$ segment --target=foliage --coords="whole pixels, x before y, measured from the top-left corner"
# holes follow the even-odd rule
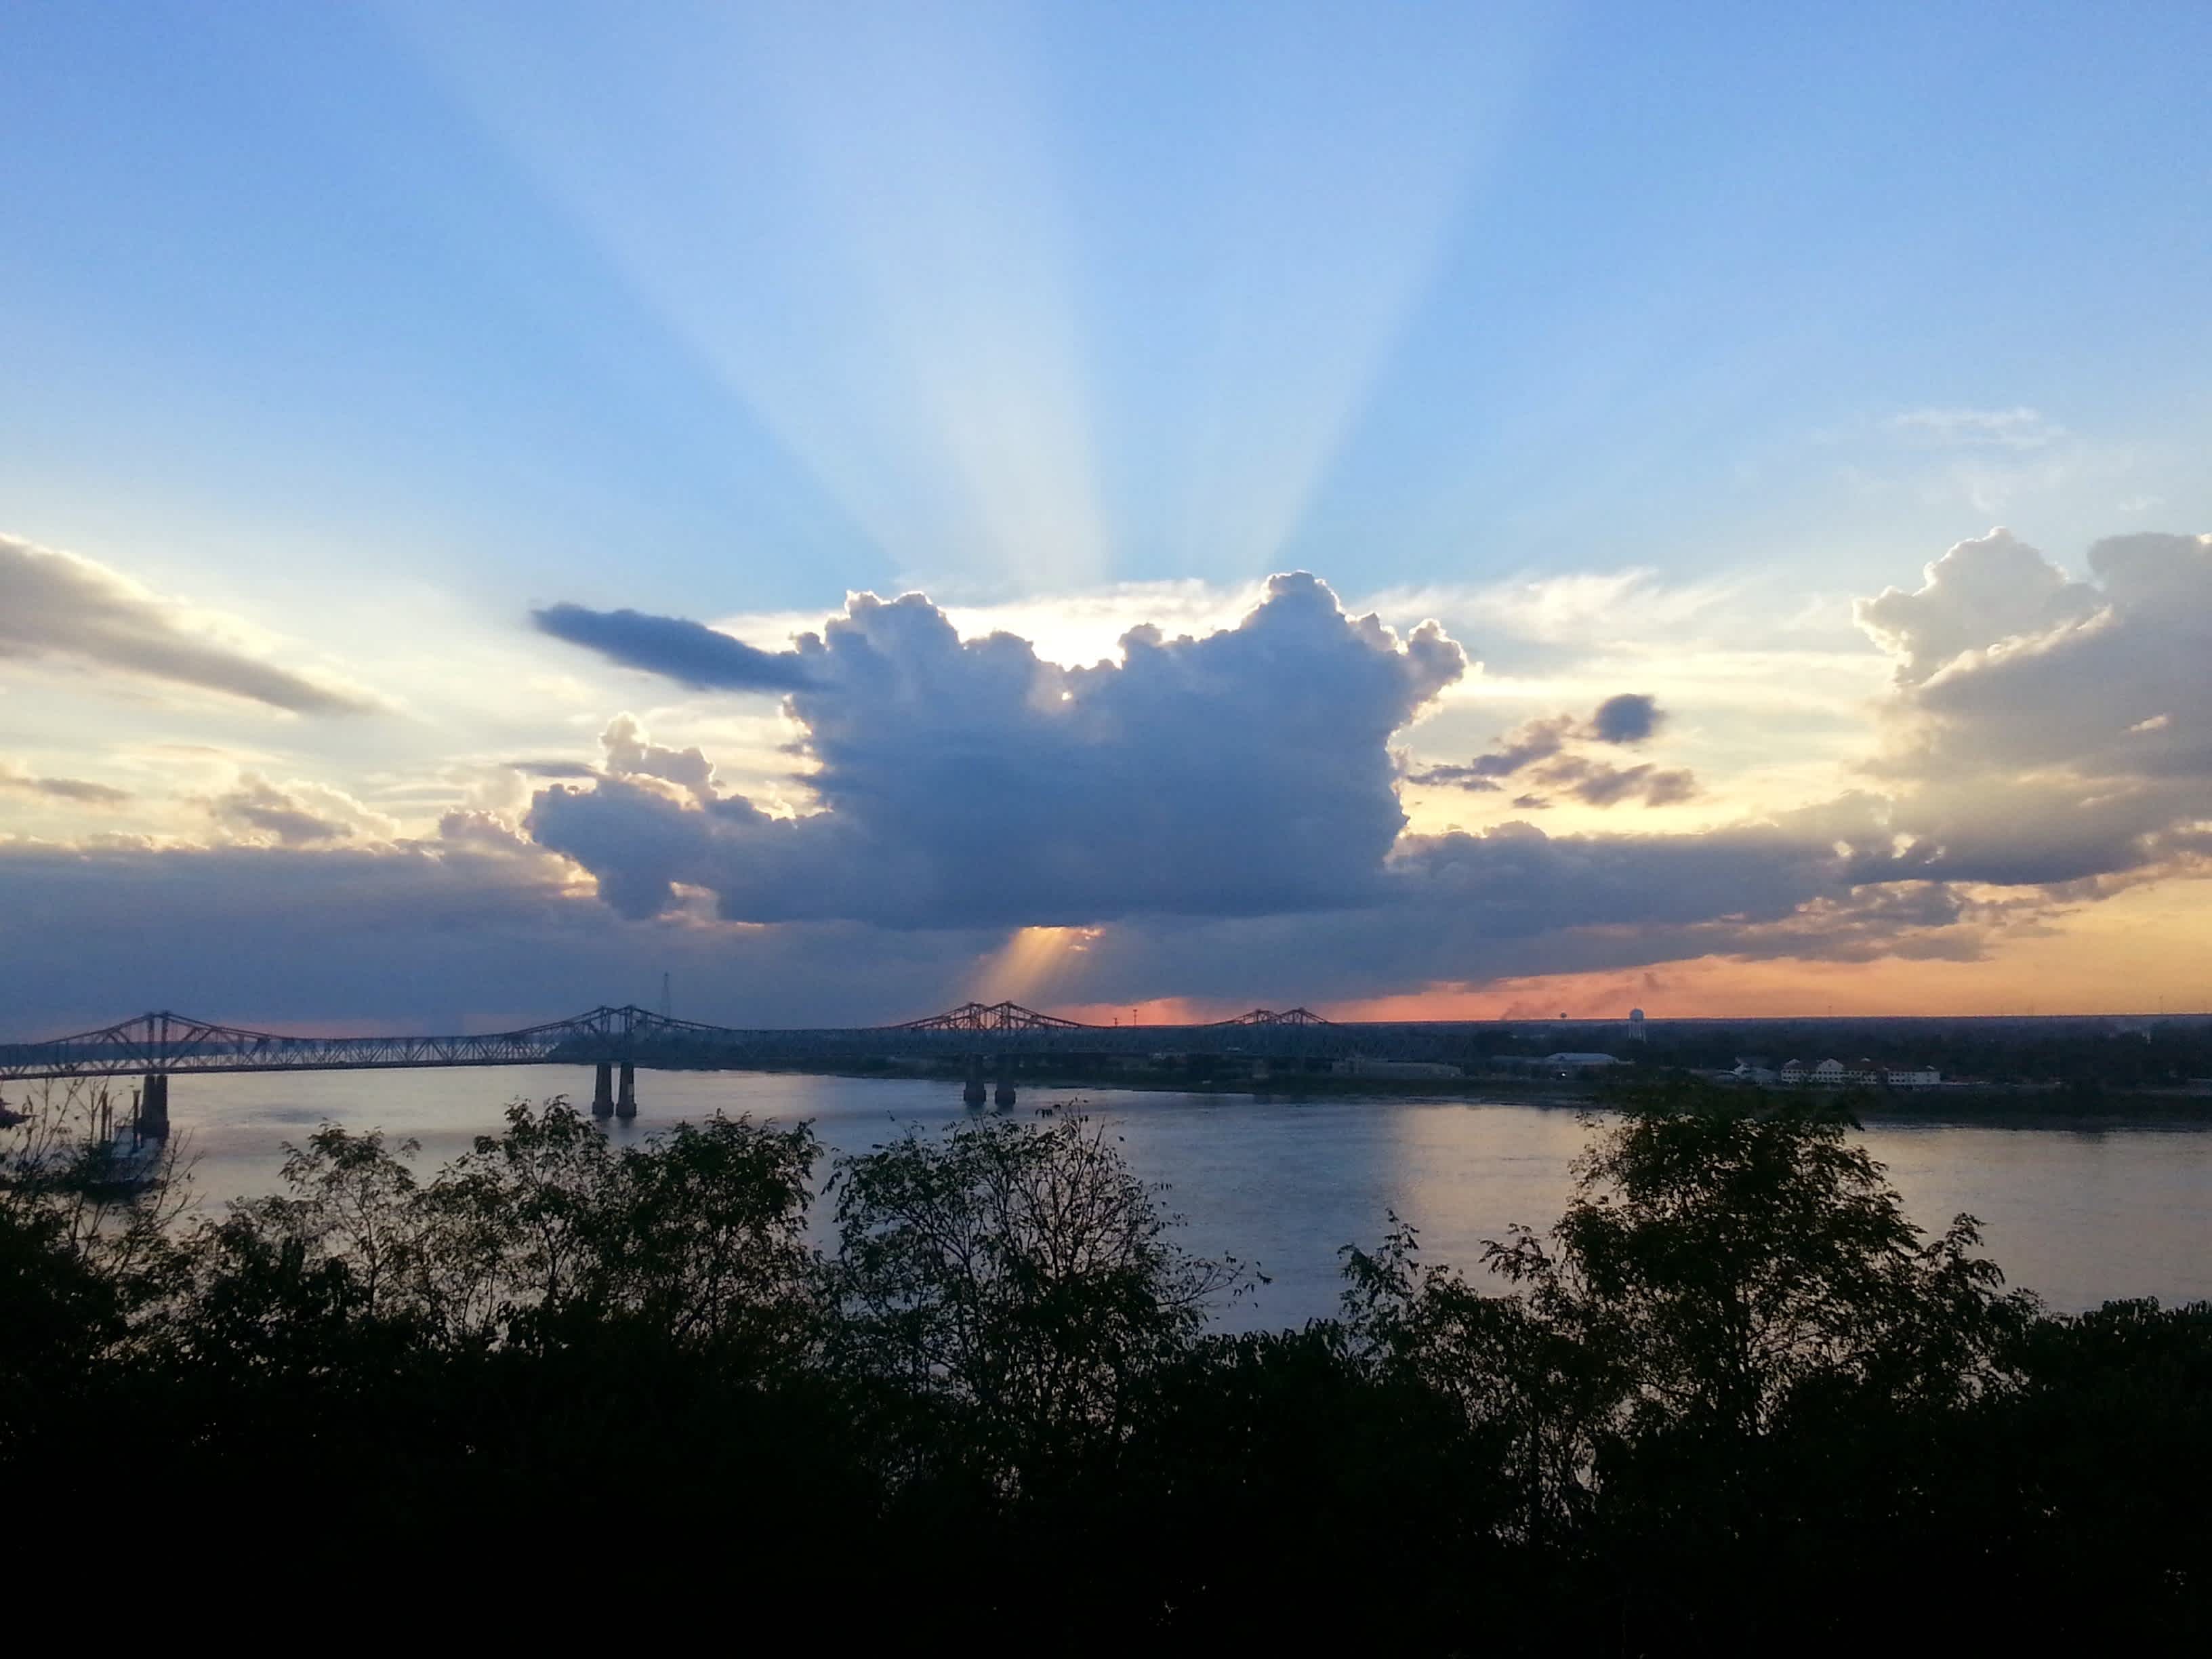
[[[1186,1351],[1202,1328],[1207,1307],[1237,1282],[1236,1264],[1194,1258],[1173,1243],[1154,1193],[1132,1175],[1103,1128],[1078,1117],[1049,1117],[1036,1127],[1006,1119],[964,1121],[933,1140],[914,1134],[844,1163],[835,1182],[842,1359],[862,1376],[891,1381],[915,1399],[958,1411],[1008,1457],[1079,1450],[1083,1437],[1118,1431],[1140,1381]]]
[[[1894,1608],[1911,1604],[1922,1640],[2128,1639],[2169,1650],[2203,1638],[2212,1556],[2212,1310],[2127,1304],[2059,1318],[2005,1291],[1966,1217],[1923,1236],[1834,1108],[1796,1099],[1764,1105],[1672,1085],[1642,1091],[1593,1130],[1566,1214],[1490,1246],[1486,1280],[1422,1261],[1417,1233],[1395,1219],[1373,1249],[1346,1249],[1342,1313],[1297,1330],[1227,1337],[1206,1327],[1242,1270],[1190,1255],[1105,1130],[1079,1118],[978,1119],[842,1160],[830,1180],[835,1248],[809,1243],[820,1148],[808,1130],[716,1118],[623,1149],[562,1102],[512,1108],[503,1132],[425,1176],[410,1144],[325,1125],[287,1154],[283,1192],[186,1224],[177,1184],[127,1203],[91,1196],[56,1158],[13,1158],[0,1203],[0,1482],[67,1534],[109,1520],[119,1493],[186,1493],[210,1534],[238,1544],[311,1502],[324,1543],[446,1551],[655,1532],[737,1559],[759,1584],[833,1607],[843,1638],[1058,1649],[1352,1646],[1424,1652],[1705,1652],[1887,1640]]]
[[[113,1179],[116,1156],[105,1133],[115,1115],[102,1085],[54,1084],[23,1102],[24,1121],[0,1133],[0,1448],[29,1435],[76,1432],[69,1414],[36,1410],[41,1399],[72,1399],[77,1381],[88,1367],[133,1351],[143,1335],[147,1311],[163,1297],[175,1257],[170,1230],[189,1199],[190,1157],[181,1136],[157,1149],[140,1184],[127,1190]]]

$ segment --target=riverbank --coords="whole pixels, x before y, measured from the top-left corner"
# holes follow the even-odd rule
[[[1534,1077],[1520,1073],[1476,1073],[1460,1077],[1399,1078],[1291,1071],[1262,1080],[1246,1075],[1209,1077],[1170,1068],[1015,1070],[1009,1077],[1023,1104],[1049,1103],[1038,1098],[1090,1090],[1244,1099],[1279,1103],[1304,1102],[1482,1102],[1569,1109],[1601,1107],[1621,1091],[1650,1080],[1650,1074],[1637,1067],[1575,1077]],[[2055,1084],[1947,1084],[1927,1089],[1826,1091],[1731,1085],[1730,1091],[1768,1101],[1821,1097],[1841,1101],[1863,1121],[1902,1124],[2006,1122],[2048,1128],[2212,1124],[2212,1091],[2193,1089],[2096,1089]],[[965,1081],[964,1071],[878,1062],[762,1066],[746,1068],[762,1073],[873,1079],[894,1079],[941,1085],[957,1093]]]

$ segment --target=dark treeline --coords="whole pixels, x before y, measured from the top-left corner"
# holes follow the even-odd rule
[[[325,1127],[290,1154],[284,1192],[185,1225],[158,1202],[103,1206],[55,1164],[17,1161],[0,1203],[0,1481],[17,1532],[78,1540],[101,1525],[172,1551],[219,1538],[246,1573],[298,1562],[481,1564],[506,1547],[538,1566],[501,1592],[545,1613],[577,1602],[560,1563],[610,1547],[804,1619],[834,1646],[870,1635],[1048,1650],[1334,1644],[1420,1652],[1700,1652],[1766,1645],[2201,1639],[2212,1600],[2212,1307],[2129,1303],[2057,1318],[2004,1288],[1967,1220],[1922,1235],[1832,1106],[1737,1102],[1671,1085],[1631,1097],[1593,1136],[1571,1208],[1550,1231],[1499,1240],[1474,1279],[1424,1262],[1409,1228],[1346,1254],[1341,1316],[1267,1335],[1211,1334],[1207,1311],[1247,1281],[1238,1264],[1193,1258],[1105,1133],[1077,1116],[977,1120],[841,1161],[826,1183],[836,1247],[808,1242],[821,1151],[808,1130],[717,1119],[621,1151],[566,1105],[512,1109],[505,1132],[426,1180],[382,1137]]]
[[[2060,1085],[2068,1089],[2069,1110],[2100,1094],[2176,1089],[2212,1076],[2212,1022],[2193,1018],[2152,1021],[2120,1030],[2087,1020],[1966,1020],[1769,1021],[1738,1027],[1715,1023],[1654,1024],[1643,1043],[1613,1043],[1613,1052],[1656,1069],[1675,1067],[1725,1068],[1747,1057],[1776,1067],[1793,1058],[1811,1065],[1828,1057],[1850,1063],[1865,1057],[1887,1066],[1936,1066],[1948,1078],[2008,1086]],[[1548,1034],[1530,1036],[1498,1052],[1545,1053],[1565,1044]]]

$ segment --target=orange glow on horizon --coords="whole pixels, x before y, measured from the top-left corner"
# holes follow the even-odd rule
[[[1339,1021],[1535,1020],[1559,1018],[1620,1019],[1640,1006],[1653,1018],[1690,1018],[2212,1013],[2212,879],[2149,883],[1996,943],[1977,959],[1884,957],[1865,962],[1704,957],[1633,969],[1516,977],[1357,999],[1308,1000],[1316,1012]],[[1197,1024],[1240,1015],[1252,1006],[1187,998],[1156,998],[1135,1004],[1139,1024]],[[1053,1007],[1049,1012],[1092,1024],[1130,1023],[1132,1006],[1090,1003]]]

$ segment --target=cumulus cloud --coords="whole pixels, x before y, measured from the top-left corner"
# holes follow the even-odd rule
[[[2087,557],[2094,582],[2073,582],[2033,549],[1999,532],[1947,553],[1917,594],[1887,593],[1860,611],[1868,630],[1900,657],[1897,744],[1878,769],[1899,787],[1893,819],[1901,841],[1888,864],[1949,878],[2017,884],[2077,881],[2195,856],[2199,827],[2212,816],[2212,537],[2142,533],[2098,542]]]
[[[692,620],[656,615],[628,609],[601,612],[564,602],[532,611],[533,623],[541,631],[569,643],[583,647],[618,665],[662,676],[696,690],[792,691],[806,684],[802,665],[795,653],[767,653]]]
[[[1891,586],[1877,598],[1856,601],[1853,611],[1861,627],[1879,644],[1899,658],[1896,676],[1902,685],[1920,684],[1963,653],[2040,635],[2087,617],[2098,608],[2098,595],[2089,585],[2070,580],[2040,553],[2000,526],[1982,538],[1960,542],[1924,569],[1923,586],[1911,593]]]
[[[1303,573],[1273,579],[1261,602],[1234,628],[1171,640],[1147,627],[1124,635],[1121,661],[1070,668],[1041,659],[1029,643],[1006,633],[966,641],[924,596],[855,596],[844,616],[797,642],[806,684],[788,699],[816,769],[806,778],[821,810],[794,819],[771,817],[741,797],[677,799],[631,776],[611,776],[589,791],[556,787],[539,793],[526,823],[534,838],[590,870],[611,904],[638,916],[669,908],[678,884],[711,890],[725,917],[763,921],[835,915],[916,927],[991,923],[1072,924],[1143,912],[1229,915],[1342,903],[1371,887],[1403,826],[1388,740],[1466,671],[1466,653],[1432,623],[1400,638],[1374,617],[1348,617],[1326,585]]]
[[[361,714],[380,706],[366,693],[290,672],[210,637],[204,617],[96,562],[0,535],[0,659],[59,659],[234,696],[301,714]]]
[[[441,815],[438,823],[439,840],[447,844],[510,855],[538,854],[538,850],[500,814],[480,809],[453,809]]]
[[[605,754],[605,772],[618,777],[647,776],[668,781],[703,799],[713,799],[714,768],[696,745],[680,750],[653,744],[635,716],[625,714],[614,718],[599,738]]]
[[[37,795],[76,805],[107,808],[126,805],[132,798],[128,791],[100,783],[73,778],[33,775],[6,763],[0,763],[0,790]]]
[[[230,846],[192,850],[95,843],[70,852],[0,844],[0,914],[84,916],[113,985],[84,981],[112,1018],[145,914],[179,948],[204,917],[240,918],[283,972],[245,971],[227,1012],[283,1014],[313,994],[389,1008],[369,974],[416,964],[408,994],[481,1008],[485,984],[526,1018],[630,994],[668,964],[721,988],[708,1016],[774,1024],[909,1018],[954,1001],[1018,926],[1085,927],[1052,996],[1103,1005],[1158,996],[1279,1005],[1716,956],[1858,961],[1885,956],[1972,958],[2003,929],[2212,857],[2212,541],[2147,535],[2098,544],[2078,581],[2011,538],[1985,538],[1938,559],[1918,591],[1867,602],[1861,623],[1898,659],[1887,747],[1863,792],[1690,834],[1548,833],[1525,821],[1471,834],[1409,835],[1396,790],[1406,781],[1454,782],[1521,807],[1665,805],[1691,795],[1697,780],[1638,749],[1674,735],[1656,696],[1632,691],[1527,722],[1463,763],[1396,775],[1391,744],[1468,668],[1465,652],[1433,624],[1401,634],[1346,612],[1311,576],[1278,577],[1241,622],[1184,636],[1128,629],[1118,660],[1065,667],[1008,632],[968,638],[927,599],[862,597],[790,651],[800,815],[735,792],[703,749],[658,742],[632,714],[604,724],[598,760],[524,760],[493,768],[510,793],[439,798],[436,837],[419,843],[343,792],[248,772],[210,804]],[[316,956],[331,932],[369,937],[359,963]],[[545,779],[520,821],[520,775]],[[179,1000],[151,986],[126,1002]],[[37,985],[25,1007],[60,1004]]]

